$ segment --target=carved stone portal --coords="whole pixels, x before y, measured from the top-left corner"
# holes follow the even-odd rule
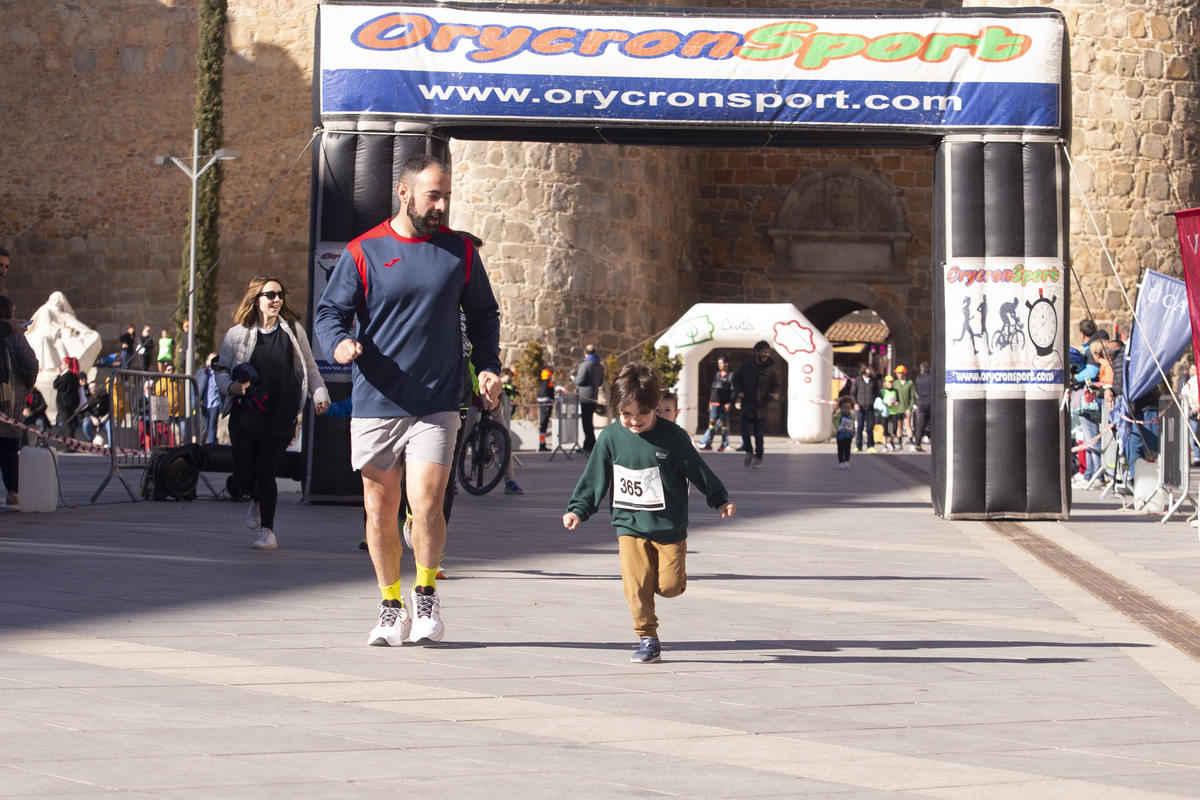
[[[777,227],[768,231],[773,240],[776,271],[808,279],[844,281],[848,278],[871,281],[902,281],[907,279],[906,264],[908,243],[913,237],[906,227],[903,212],[889,184],[870,172],[850,166],[835,166],[813,173],[797,180],[789,189],[780,210]]]

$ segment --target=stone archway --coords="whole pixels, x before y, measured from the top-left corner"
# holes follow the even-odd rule
[[[881,297],[871,287],[860,284],[842,284],[814,287],[803,292],[791,302],[823,333],[836,321],[846,314],[859,309],[867,309],[873,311],[887,324],[893,349],[895,363],[913,365],[915,353],[911,326],[901,312]]]

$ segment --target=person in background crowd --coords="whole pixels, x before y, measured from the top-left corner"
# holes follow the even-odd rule
[[[0,383],[6,384],[10,391],[4,394],[5,400],[0,406],[0,413],[14,419],[18,418],[17,408],[25,406],[27,397],[34,385],[38,371],[38,363],[36,355],[26,339],[20,320],[15,319],[13,302],[6,296],[0,294]],[[10,423],[0,422],[0,475],[6,490],[6,507],[11,510],[19,509],[19,482],[18,455],[24,434],[22,429]]]
[[[1190,369],[1190,374],[1182,389],[1182,393],[1188,398],[1189,408],[1189,415],[1188,420],[1191,433],[1189,438],[1191,451],[1192,466],[1200,466],[1200,382],[1197,378],[1197,367],[1193,364]]]
[[[137,343],[136,330],[133,324],[129,324],[125,332],[119,337],[120,347],[120,365],[122,369],[129,369],[133,362]]]
[[[909,440],[909,450],[915,453],[918,442],[915,440],[912,428],[912,417],[916,398],[914,382],[909,380],[906,367],[899,365],[894,369],[895,379],[894,387],[897,393],[899,403],[897,411],[899,416],[897,450],[901,449],[905,435]]]
[[[201,413],[205,428],[204,436],[206,443],[212,444],[217,442],[218,427],[223,398],[216,377],[218,358],[217,353],[209,353],[205,361],[206,366],[197,377],[197,388]]]
[[[719,433],[723,438],[717,452],[725,451],[729,443],[729,414],[732,404],[732,376],[727,359],[720,355],[717,360],[717,370],[712,383],[709,402],[709,424],[700,441],[700,450],[711,450],[713,438]]]
[[[598,356],[594,345],[589,344],[585,346],[585,356],[577,370],[574,381],[580,400],[580,414],[584,438],[581,449],[586,453],[595,446],[594,415],[602,409],[598,403],[599,389],[605,382],[605,369]]]
[[[287,301],[287,293],[280,279],[259,276],[253,279],[234,314],[235,325],[227,331],[220,352],[216,380],[226,398],[222,412],[228,413],[234,482],[253,499],[247,514],[247,526],[257,531],[252,546],[260,550],[276,549],[275,516],[278,493],[276,475],[281,458],[295,435],[295,421],[311,394],[317,414],[323,414],[329,406],[329,395],[314,359],[299,313]]]
[[[111,417],[111,404],[109,392],[101,381],[94,381],[90,384],[88,401],[83,413],[82,426],[85,440],[90,441],[94,444],[101,445],[107,441],[111,442],[111,432],[108,424]]]
[[[547,441],[547,437],[554,406],[556,387],[553,382],[554,368],[548,363],[541,372],[537,398],[537,402],[539,409],[539,451],[551,451]]]
[[[54,379],[53,386],[56,391],[56,401],[57,415],[55,423],[62,435],[72,439],[76,438],[80,420],[76,413],[86,402],[84,383],[86,379],[80,373],[77,358],[67,356],[62,359],[61,366],[62,372]]]
[[[924,452],[923,446],[925,439],[931,435],[932,425],[933,376],[930,370],[930,362],[920,362],[918,377],[913,381],[916,398],[915,429],[913,435],[916,446],[915,452]]]
[[[847,395],[838,399],[838,410],[835,415],[835,432],[838,460],[838,469],[850,469],[851,447],[854,434],[855,422],[852,399]]]
[[[163,328],[158,340],[157,359],[157,371],[161,373],[166,371],[166,364],[173,362],[175,345],[174,345],[175,339],[171,337],[167,328]]]
[[[157,351],[157,344],[152,336],[152,330],[150,325],[147,324],[143,326],[137,347],[137,351],[140,355],[140,369],[143,371],[152,371],[152,369]]]
[[[774,362],[771,356],[771,347],[764,339],[755,344],[753,357],[745,361],[738,367],[731,381],[734,401],[740,411],[742,443],[745,454],[743,466],[759,469],[763,466],[764,434],[769,403],[779,399],[780,384],[773,368]],[[750,441],[753,434],[753,447]]]
[[[515,372],[510,368],[506,367],[501,370],[499,377],[501,381],[501,416],[506,429],[511,429],[512,405],[520,394],[515,384]],[[510,458],[506,472],[504,493],[511,495],[521,495],[525,493],[515,481],[515,465],[516,459],[515,452]]]
[[[876,453],[874,437],[875,415],[875,400],[880,397],[881,389],[873,368],[868,364],[862,364],[851,394],[855,402],[856,422],[855,452],[863,452],[863,438],[865,433],[868,453]]]

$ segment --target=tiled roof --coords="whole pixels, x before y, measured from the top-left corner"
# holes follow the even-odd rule
[[[856,342],[876,344],[885,344],[889,337],[889,330],[886,324],[864,323],[844,323],[840,322],[832,324],[824,335],[832,343],[851,343]]]

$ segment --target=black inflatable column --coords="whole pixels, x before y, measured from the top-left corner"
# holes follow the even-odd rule
[[[933,357],[935,378],[932,493],[935,512],[949,519],[1062,519],[1069,513],[1068,418],[1061,405],[1068,340],[1067,180],[1062,155],[1056,138],[1027,136],[949,136],[939,147],[935,180],[934,327]]]
[[[448,143],[431,130],[397,133],[389,126],[377,132],[350,126],[350,130],[325,129],[314,154],[313,195],[311,215],[308,329],[313,348],[333,403],[350,397],[350,369],[325,359],[312,332],[312,314],[324,288],[328,275],[346,243],[399,212],[399,202],[395,189],[403,163],[415,155],[428,154],[450,161]],[[351,469],[349,457],[349,420],[310,416],[305,427],[308,475],[304,498],[313,501],[357,501],[362,495],[361,478]]]

